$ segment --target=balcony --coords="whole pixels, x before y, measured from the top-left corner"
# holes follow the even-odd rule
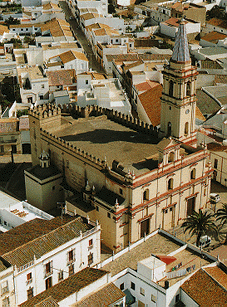
[[[3,295],[8,292],[9,292],[9,287],[7,286],[1,289],[1,295]]]
[[[26,285],[28,285],[32,283],[33,279],[32,278],[26,281]]]

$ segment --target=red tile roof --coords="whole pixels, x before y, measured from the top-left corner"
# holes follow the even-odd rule
[[[49,86],[67,85],[71,85],[74,83],[74,79],[76,74],[74,69],[71,69],[67,70],[63,70],[51,71],[47,71],[48,80]]]
[[[219,306],[226,307],[227,305],[227,291],[216,281],[205,271],[205,270],[201,269],[198,271],[187,280],[181,287],[182,290],[189,295],[191,299],[192,299],[201,307],[205,307],[209,306],[216,307],[221,307]]]
[[[160,83],[152,82],[156,84],[156,86],[154,86],[147,91],[143,93],[138,96],[141,103],[143,107],[153,126],[156,126],[160,124],[161,114],[161,100],[160,100],[162,93],[162,85],[158,84]]]
[[[224,33],[219,33],[215,31],[213,31],[209,33],[202,37],[201,39],[206,41],[211,42],[216,44],[219,40],[222,40],[226,38],[227,36],[227,35],[223,34]]]
[[[44,291],[36,296],[23,303],[18,306],[23,307],[32,307],[48,298],[53,298],[55,302],[59,302],[63,300],[69,296],[79,291],[107,274],[107,272],[103,270],[100,270],[92,268],[86,268],[62,281],[48,289],[49,290]]]
[[[125,294],[118,288],[112,283],[110,283],[98,291],[94,293],[89,295],[84,299],[81,300],[74,305],[71,306],[73,307],[107,307],[111,304],[113,304],[125,296]]]
[[[214,25],[212,26],[217,26],[222,28],[226,28],[227,30],[227,22],[226,20],[222,20],[217,18],[212,18],[211,20],[207,21],[207,24]]]

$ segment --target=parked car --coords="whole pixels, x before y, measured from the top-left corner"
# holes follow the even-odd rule
[[[200,239],[200,247],[205,248],[203,247],[208,247],[209,246],[211,242],[211,238],[209,236],[205,235],[206,236],[202,236]]]
[[[214,203],[216,203],[220,201],[220,195],[216,193],[211,193],[210,196],[210,201]]]

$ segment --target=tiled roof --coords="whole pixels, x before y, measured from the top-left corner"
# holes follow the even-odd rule
[[[163,60],[167,59],[168,61],[171,57],[171,55],[167,54],[141,54],[137,55],[140,56],[138,57],[144,61],[150,61]]]
[[[112,283],[110,283],[98,291],[94,293],[89,295],[84,299],[81,300],[75,304],[72,305],[72,307],[107,307],[111,304],[113,304],[125,296],[125,294],[116,286]]]
[[[72,50],[68,50],[70,51],[67,51],[63,53],[58,55],[64,64],[73,60],[77,59],[81,60],[88,61],[88,60],[85,54],[81,52],[79,52]]]
[[[196,112],[195,116],[196,118],[201,120],[203,121],[207,120],[206,119],[203,115],[199,108],[198,107],[197,105],[196,107]]]
[[[217,281],[207,274],[209,272],[202,269],[200,269],[200,270],[190,277],[181,287],[190,297],[192,299],[201,307],[205,307],[209,306],[216,307],[221,307],[219,306],[226,307],[227,305],[227,291],[223,289],[223,288]]]
[[[223,69],[223,67],[216,61],[215,61],[208,59],[204,59],[206,60],[201,60],[201,69]]]
[[[197,105],[202,113],[203,115],[208,114],[213,114],[217,112],[221,107],[220,106],[215,99],[212,98],[207,94],[203,91],[202,90],[198,90],[196,91],[197,101]]]
[[[100,29],[98,29],[93,31],[96,36],[103,36],[107,35],[106,30],[102,28]]]
[[[19,305],[21,307],[33,307],[38,303],[49,297],[51,297],[57,302],[59,302],[71,295],[79,291],[107,274],[107,272],[105,271],[92,268],[86,268],[62,281],[36,296],[25,302]]]
[[[227,75],[215,75],[215,83],[223,83],[227,84]]]
[[[42,32],[47,31],[49,30],[52,36],[55,37],[59,37],[63,36],[68,37],[70,36],[71,37],[73,36],[71,31],[69,23],[61,19],[55,18],[47,22],[41,26],[41,30]]]
[[[60,305],[51,297],[49,297],[45,299],[38,303],[33,306],[35,307],[57,307]]]
[[[51,9],[57,10],[61,10],[61,9],[57,4],[50,2],[43,5],[43,10],[53,10]]]
[[[129,53],[127,54],[122,54],[110,55],[106,55],[107,60],[108,62],[113,61],[117,62],[130,61],[134,61],[138,60],[138,54],[136,53]]]
[[[211,32],[202,37],[201,39],[206,41],[211,42],[216,44],[219,40],[222,40],[226,38],[227,36],[226,34],[225,36],[225,34],[214,31]]]
[[[67,85],[71,85],[74,83],[74,79],[76,74],[74,69],[66,70],[61,69],[63,70],[51,71],[47,71],[48,80],[49,86]]]
[[[187,37],[186,32],[185,21],[181,21],[180,24],[177,34],[176,33],[175,43],[171,60],[175,62],[187,62],[191,61],[189,51]]]
[[[226,20],[222,20],[217,18],[212,18],[211,20],[207,21],[207,24],[214,25],[212,26],[217,26],[223,28],[227,28],[227,22]]]
[[[147,81],[142,83],[136,84],[135,83],[135,87],[138,91],[139,92],[143,92],[148,90],[152,88],[151,87],[150,82]]]
[[[177,27],[179,27],[180,21],[180,19],[173,17],[170,18],[163,23],[165,23],[172,26]],[[185,23],[187,23],[186,21]]]
[[[220,284],[227,290],[227,274],[221,270],[221,269],[216,266],[214,267],[209,267],[205,268],[205,271],[210,275]]]
[[[0,35],[3,35],[5,33],[9,33],[9,30],[7,26],[1,25],[0,26]]]
[[[163,86],[158,83],[154,82],[151,82],[155,84],[155,86],[154,86],[147,91],[143,93],[138,96],[143,107],[153,126],[156,126],[160,124],[161,114],[161,100],[160,100],[162,93],[162,87]]]
[[[11,264],[19,267],[28,263],[34,260],[34,254],[38,260],[43,255],[62,245],[80,235],[80,231],[85,232],[93,227],[92,225],[85,223],[81,217],[74,217],[64,216],[63,218],[57,217],[49,221],[40,219],[35,219],[8,231],[8,232],[0,234],[0,255]]]

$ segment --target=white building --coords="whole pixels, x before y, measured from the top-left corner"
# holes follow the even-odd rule
[[[77,76],[78,87],[77,103],[80,107],[84,107],[88,105],[96,105],[103,108],[112,109],[119,112],[123,114],[130,115],[131,113],[131,106],[126,94],[123,90],[120,83],[118,79],[91,80],[91,75],[81,74]],[[81,85],[84,84],[84,87]]]
[[[217,259],[196,247],[192,245],[187,244],[166,232],[162,230],[157,230],[146,237],[140,240],[96,266],[97,267],[109,271],[112,275],[111,281],[115,283],[120,289],[126,293],[126,303],[133,307],[139,306],[160,307],[174,307],[177,302],[181,300],[180,293],[180,288],[186,280],[202,267],[215,266]],[[194,306],[187,303],[185,306]]]
[[[48,102],[49,97],[49,93],[48,78],[44,76],[43,72],[41,67],[37,65],[29,66],[31,65],[22,65],[17,67],[17,76],[20,87],[20,91],[21,97],[23,103],[28,103],[35,104],[35,103],[40,101],[43,103]]]
[[[0,280],[1,285],[7,289],[1,297],[2,306],[18,306],[29,299],[55,285],[59,282],[88,266],[92,266],[100,262],[100,226],[91,222],[85,218],[77,217],[64,216],[57,217],[48,221],[41,219],[35,219],[22,225],[8,231],[0,235],[1,249],[0,248],[1,259],[6,267],[1,271],[7,273],[11,273]],[[3,304],[4,300],[8,301],[8,305]]]
[[[175,38],[175,36],[178,30],[180,20],[177,18],[171,17],[171,18],[165,21],[160,23],[160,31],[161,33],[170,37]],[[201,25],[199,22],[185,21],[185,25],[186,31],[187,34],[198,33],[200,33],[201,29]]]

